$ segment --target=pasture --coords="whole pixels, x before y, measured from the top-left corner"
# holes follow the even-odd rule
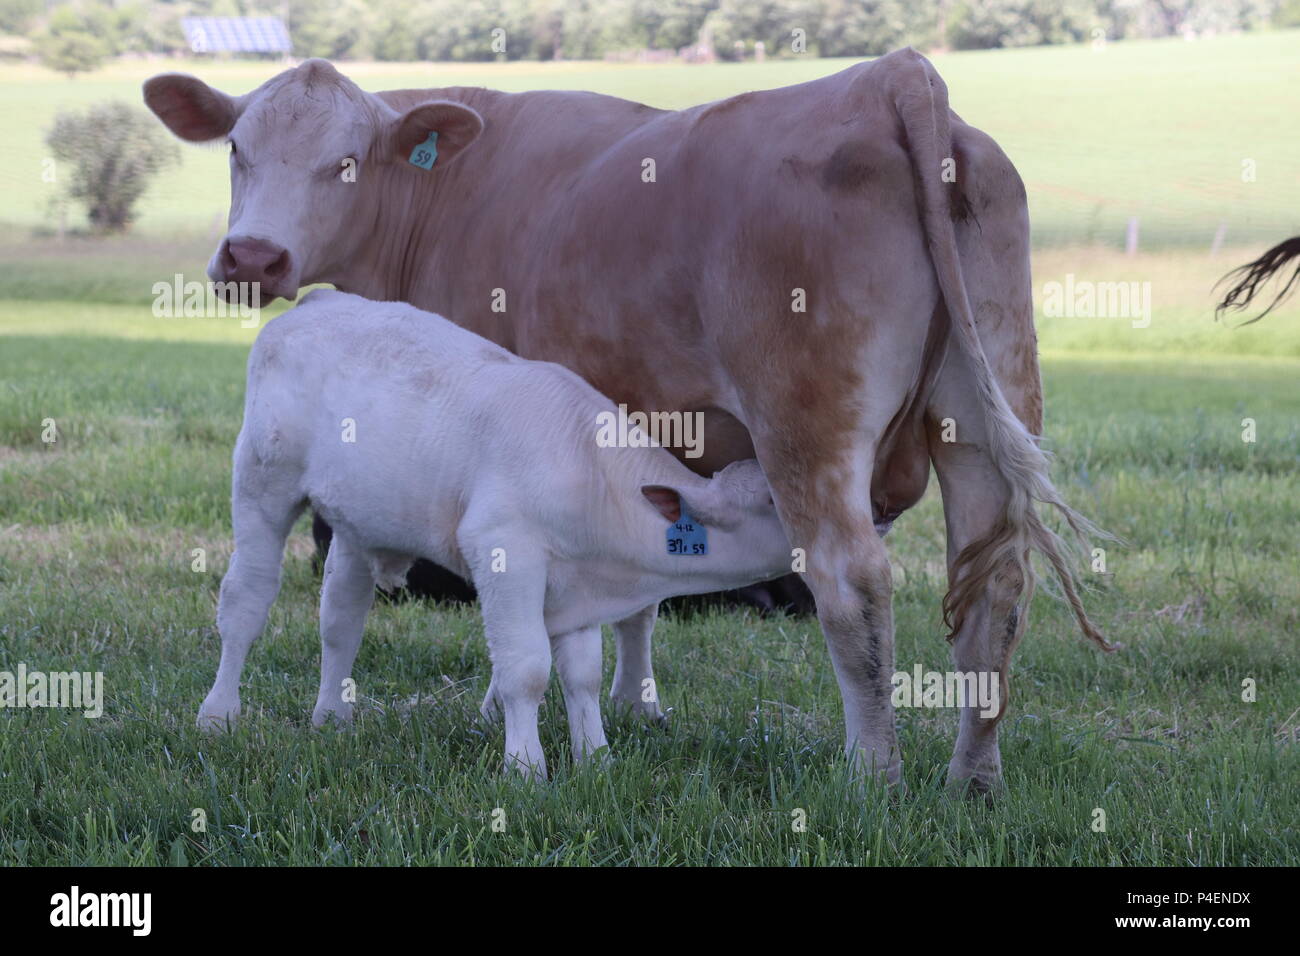
[[[996,137],[1027,179],[1037,246],[1034,281],[1151,282],[1151,325],[1135,329],[1128,318],[1039,317],[1049,444],[1064,497],[1122,540],[1105,544],[1105,573],[1090,573],[1089,611],[1120,652],[1104,657],[1078,635],[1066,610],[1041,591],[1013,666],[1010,710],[1002,726],[1007,793],[991,806],[945,798],[942,783],[957,719],[950,709],[899,709],[906,797],[846,787],[840,699],[817,622],[733,611],[660,620],[655,665],[670,723],[664,730],[607,714],[613,764],[573,769],[558,685],[549,692],[541,726],[553,780],[536,787],[500,773],[501,733],[474,723],[489,669],[476,611],[377,602],[354,672],[361,695],[354,729],[310,731],[319,655],[310,537],[305,521],[291,539],[282,594],[244,672],[244,723],[234,736],[203,737],[192,722],[217,665],[214,601],[229,555],[229,458],[240,420],[245,356],[255,333],[233,320],[153,317],[152,283],[202,271],[228,198],[223,153],[192,148],[147,197],[128,240],[52,239],[40,175],[41,133],[55,109],[115,96],[137,101],[140,80],[170,64],[119,63],[75,82],[27,66],[0,66],[0,90],[11,135],[1,147],[0,328],[0,667],[104,672],[106,714],[0,708],[0,865],[137,864],[1255,865],[1300,863],[1300,543],[1300,308],[1295,303],[1244,329],[1212,320],[1213,283],[1226,269],[1300,228],[1300,131],[1292,121],[1300,33],[948,55],[936,59],[958,113]],[[674,107],[832,72],[844,62],[811,60],[711,67],[345,65],[368,89],[477,83],[503,88],[583,87]],[[899,520],[888,539],[896,569],[897,669],[949,669],[938,606],[945,587],[942,510],[934,483],[922,504]],[[236,93],[268,76],[273,66],[232,63],[184,67]],[[1127,217],[1140,217],[1142,252],[1119,252]],[[1223,223],[1228,247],[1212,257],[1209,239]],[[1258,180],[1241,181],[1242,158],[1257,160]],[[53,418],[59,440],[42,443],[42,420]]]

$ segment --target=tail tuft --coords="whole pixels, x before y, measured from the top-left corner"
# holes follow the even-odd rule
[[[1272,276],[1283,268],[1291,259],[1300,257],[1300,235],[1286,240],[1271,248],[1251,262],[1231,271],[1219,281],[1222,282],[1234,276],[1242,277],[1230,288],[1216,308],[1216,318],[1222,317],[1223,313],[1244,311],[1251,301]],[[1258,315],[1242,324],[1249,324],[1258,321],[1268,314],[1289,296],[1300,279],[1300,263],[1296,268],[1272,302]]]

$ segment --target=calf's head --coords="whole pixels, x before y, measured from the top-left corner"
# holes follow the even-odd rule
[[[375,218],[378,195],[374,182],[383,178],[385,168],[400,164],[418,174],[424,171],[409,165],[414,150],[436,132],[436,171],[440,171],[480,134],[483,121],[476,111],[453,101],[432,99],[399,113],[377,96],[365,92],[323,60],[309,60],[242,96],[231,96],[185,74],[162,74],[144,83],[144,102],[174,134],[193,143],[226,139],[230,150],[231,200],[227,231],[208,266],[208,276],[216,282],[260,282],[260,304],[280,296],[292,300],[301,285],[332,280],[360,251]]]
[[[756,460],[749,459],[731,463],[702,485],[683,489],[662,485],[643,485],[641,493],[670,522],[677,522],[684,510],[700,522],[711,532],[718,531],[727,539],[731,556],[739,561],[734,566],[738,574],[749,573],[753,580],[736,582],[735,586],[776,577],[791,571],[791,548],[777,512],[767,479]],[[710,534],[710,548],[717,536]]]

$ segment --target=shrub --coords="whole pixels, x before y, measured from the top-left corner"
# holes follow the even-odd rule
[[[70,198],[85,206],[90,224],[99,233],[123,232],[132,221],[132,209],[152,178],[167,165],[179,161],[179,150],[153,118],[141,110],[122,102],[109,102],[90,107],[85,113],[59,113],[45,140],[55,158],[72,169],[65,189]]]

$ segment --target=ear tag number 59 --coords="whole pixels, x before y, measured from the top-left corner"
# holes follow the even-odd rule
[[[436,131],[431,131],[424,142],[417,145],[409,157],[410,163],[426,170],[430,170],[437,159],[436,142],[438,135]]]
[[[702,556],[708,554],[707,531],[704,525],[693,519],[683,507],[678,521],[668,527],[666,534],[668,554],[680,556]]]

